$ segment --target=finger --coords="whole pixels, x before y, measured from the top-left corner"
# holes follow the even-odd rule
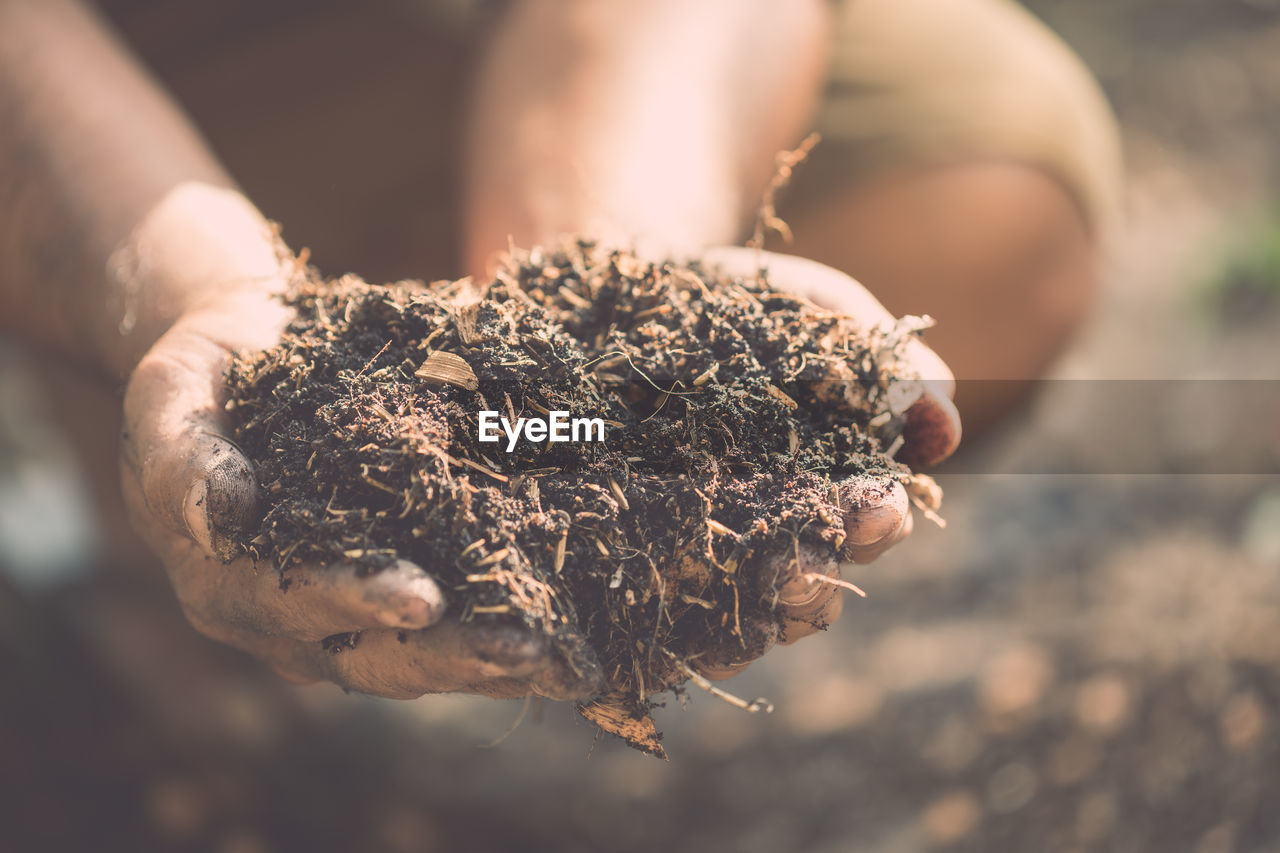
[[[521,698],[533,695],[557,701],[569,701],[586,699],[598,694],[601,682],[599,678],[585,679],[574,675],[563,661],[553,658],[545,669],[525,678],[503,678],[489,679],[471,684],[460,689],[465,692],[501,699]]]
[[[703,653],[695,662],[695,668],[708,679],[715,681],[728,679],[741,672],[757,659],[765,654],[779,641],[779,629],[778,620],[770,616],[760,616],[743,622],[741,626],[742,637],[732,634],[725,635],[717,646]]]
[[[729,679],[745,670],[755,659],[718,664],[714,663],[700,664],[697,668],[700,674],[712,681],[720,681]]]
[[[851,559],[854,564],[868,564],[878,559],[885,553],[906,539],[911,533],[914,527],[914,517],[909,512],[905,517],[902,524],[897,531],[876,545],[863,548],[858,550]]]
[[[837,493],[840,507],[843,512],[846,537],[843,549],[844,555],[855,563],[868,563],[905,537],[911,523],[910,501],[904,486],[896,480],[880,480],[861,478],[854,478],[842,484]]]
[[[594,652],[581,652],[566,656],[557,654],[552,657],[548,665],[531,678],[531,686],[533,694],[559,701],[565,701],[588,698],[596,694],[603,688],[604,674]]]
[[[535,693],[530,679],[524,678],[498,678],[478,682],[461,689],[460,692],[470,693],[496,699],[514,699],[527,697]]]
[[[599,685],[599,670],[582,674],[570,673],[550,647],[548,639],[519,625],[503,623],[461,623],[450,621],[422,631],[404,632],[381,630],[362,632],[354,647],[332,655],[313,645],[305,651],[305,659],[288,668],[313,674],[359,692],[394,698],[414,698],[429,693],[460,691],[506,697],[536,693],[556,699],[580,698],[592,694]]]
[[[191,538],[207,553],[226,561],[239,553],[237,543],[256,520],[256,485],[251,464],[227,437],[221,408],[222,378],[228,356],[223,347],[194,331],[176,328],[165,335],[140,362],[130,381],[124,403],[125,427],[123,456],[138,478],[147,508],[171,531]]]
[[[361,578],[350,565],[294,567],[286,577],[272,567],[256,564],[245,555],[226,564],[202,551],[194,541],[181,534],[158,531],[144,519],[136,519],[136,526],[147,535],[149,543],[164,560],[177,597],[191,624],[208,637],[245,648],[240,637],[262,634],[315,642],[333,634],[378,627],[425,628],[442,619],[447,603],[443,592],[430,575],[409,561],[396,561],[378,573]],[[132,467],[124,464],[120,475],[126,506],[136,513],[142,502],[141,486]]]
[[[397,560],[387,567],[370,575],[360,576],[349,564],[321,568],[301,566],[291,569],[287,576],[287,586],[281,590],[277,573],[276,590],[270,589],[271,573],[266,574],[261,605],[266,615],[278,611],[301,631],[305,631],[312,637],[376,627],[419,629],[434,625],[443,618],[447,605],[445,594],[433,577],[415,564],[405,560]]]
[[[513,633],[477,632],[474,625],[447,622],[427,630],[414,632],[380,629],[351,633],[342,644],[328,644],[262,635],[241,638],[232,644],[268,662],[278,672],[289,673],[293,678],[329,681],[350,690],[389,698],[410,699],[429,693],[460,691],[493,679],[525,678],[544,664],[545,648],[525,634]]]
[[[837,618],[842,607],[841,588],[825,579],[841,577],[837,560],[822,555],[812,548],[801,546],[793,560],[785,580],[779,588],[776,609],[782,620],[780,644],[788,644],[823,629]]]
[[[831,587],[831,593],[821,601],[821,606],[804,618],[785,618],[782,624],[779,645],[789,645],[808,636],[825,630],[837,621],[843,610],[845,595],[844,591],[837,587]],[[832,577],[839,577],[838,569]]]
[[[183,570],[175,571],[174,584],[180,600],[203,612],[206,620],[225,624],[232,629],[315,642],[331,635],[375,628],[421,629],[438,623],[446,611],[445,595],[431,576],[412,563],[401,561],[376,574],[361,578],[350,565],[317,568],[302,566],[293,568],[284,579],[275,568],[255,565],[244,557],[226,566],[206,566],[194,572]]]
[[[352,691],[396,699],[413,699],[429,693],[464,692],[496,698],[515,698],[537,695],[559,701],[588,698],[601,687],[598,665],[586,674],[573,672],[564,661],[548,653],[544,644],[524,645],[493,637],[488,628],[481,629],[481,643],[476,643],[468,628],[459,631],[443,626],[439,633],[425,632],[429,637],[416,637],[401,631],[369,630],[352,639],[354,647],[331,651],[317,644],[263,636],[243,649],[269,662],[278,675],[292,684],[305,685],[327,680]],[[492,648],[493,641],[506,643],[506,648],[495,655]]]
[[[261,350],[277,342],[293,312],[274,295],[284,284],[280,281],[232,284],[219,291],[215,302],[188,313],[154,344],[135,369],[125,394],[123,458],[139,479],[147,506],[168,530],[191,538],[206,552],[227,561],[240,552],[237,544],[256,519],[256,486],[251,465],[231,441],[224,409],[226,399],[225,372],[232,349]]]
[[[547,665],[546,640],[514,625],[447,622],[432,629],[400,635],[390,631],[374,631],[363,635],[355,648],[328,657],[326,671],[328,679],[357,691],[396,698],[415,698],[427,693],[472,690],[488,681],[507,678],[526,678]]]
[[[961,422],[955,405],[949,397],[939,394],[931,387],[907,411],[902,434],[903,446],[897,455],[898,460],[917,470],[938,464],[950,456],[958,448],[961,438]]]

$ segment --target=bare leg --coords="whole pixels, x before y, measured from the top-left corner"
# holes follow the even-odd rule
[[[1122,177],[1118,129],[1099,86],[1071,50],[1014,0],[853,0],[839,5],[827,96],[816,123],[826,139],[796,176],[795,190],[783,214],[796,233],[794,252],[839,268],[863,282],[894,313],[931,313],[939,323],[925,338],[953,368],[959,383],[956,399],[970,437],[1025,395],[1085,318],[1099,278],[1098,239],[1114,223]]]

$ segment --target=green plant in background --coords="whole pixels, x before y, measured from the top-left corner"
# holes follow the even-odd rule
[[[1204,306],[1211,315],[1228,324],[1242,323],[1261,318],[1269,318],[1280,310],[1280,208],[1260,216],[1237,230],[1227,243],[1217,270],[1203,288]]]

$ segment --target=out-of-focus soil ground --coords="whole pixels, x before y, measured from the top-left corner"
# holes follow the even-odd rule
[[[602,741],[564,705],[535,706],[500,747],[484,749],[516,720],[522,703],[442,696],[404,704],[348,697],[328,687],[286,692],[194,638],[188,651],[140,614],[147,607],[127,590],[76,589],[1,614],[0,836],[18,850],[96,841],[100,849],[210,849],[228,853],[290,849],[804,850],[827,851],[1280,851],[1280,478],[1245,472],[1277,469],[1280,423],[1273,387],[1220,381],[1280,379],[1280,286],[1249,266],[1261,242],[1280,239],[1266,213],[1280,201],[1280,7],[1274,3],[1124,0],[1031,3],[1098,72],[1124,123],[1129,164],[1128,215],[1100,310],[1032,407],[944,473],[946,531],[922,523],[910,542],[875,564],[845,574],[871,595],[850,600],[831,633],[776,652],[724,686],[745,697],[769,696],[778,711],[751,717],[704,694],[660,713],[670,765]],[[142,680],[118,663],[139,648],[154,656]],[[1142,406],[1116,406],[1116,387],[1142,395]]]

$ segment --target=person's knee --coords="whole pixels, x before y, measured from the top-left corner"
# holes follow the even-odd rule
[[[844,270],[863,282],[896,314],[931,314],[939,323],[925,338],[950,365],[961,383],[957,398],[969,427],[1006,410],[1051,363],[1088,315],[1098,283],[1098,241],[1074,197],[1058,180],[1039,169],[1014,163],[973,162],[953,166],[905,171],[851,186],[821,202],[793,212],[794,252]]]
[[[1115,219],[1121,185],[1119,131],[1103,96],[1085,67],[1060,40],[1016,4],[1002,0],[870,0],[847,5],[832,71],[831,94],[818,121],[826,139],[802,168],[782,211],[797,237],[791,251],[831,264],[861,279],[893,312],[933,314],[940,325],[926,336],[962,380],[990,380],[981,406],[963,404],[975,388],[958,392],[970,421],[1004,408],[1061,351],[1087,315],[1097,286],[1099,249]]]

